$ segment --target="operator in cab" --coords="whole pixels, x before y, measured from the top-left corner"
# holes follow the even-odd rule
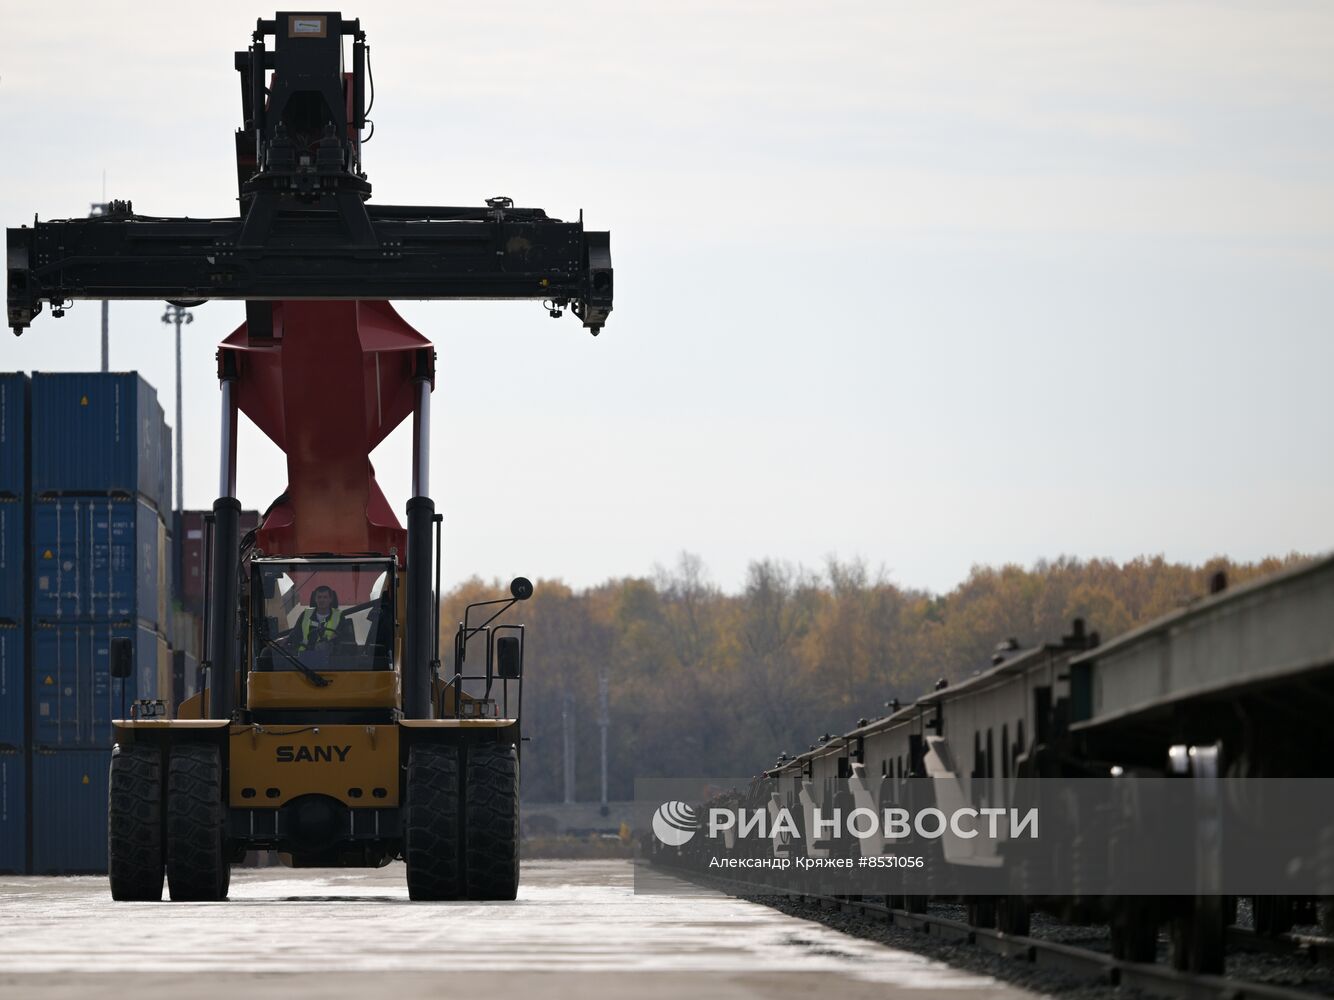
[[[313,591],[310,606],[303,611],[297,624],[288,634],[288,646],[299,654],[318,653],[320,659],[326,659],[331,652],[340,647],[345,649],[356,642],[351,620],[345,617],[339,608],[337,593],[328,585],[321,585]]]

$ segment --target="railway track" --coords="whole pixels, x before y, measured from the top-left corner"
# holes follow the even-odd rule
[[[817,906],[824,910],[845,912],[917,932],[939,941],[969,946],[1042,969],[1088,980],[1094,984],[1184,1000],[1310,1000],[1327,994],[1232,977],[1181,972],[1162,964],[1133,962],[1117,959],[1107,952],[1029,936],[1014,935],[943,916],[911,912],[864,899],[803,893],[796,894],[757,882],[707,876],[654,861],[656,866],[687,881],[706,887],[730,889],[735,894],[762,901],[776,897]],[[1267,939],[1243,928],[1229,928],[1229,944],[1238,949],[1306,954],[1312,961],[1328,961],[1334,950],[1334,940],[1290,934]]]
[[[1334,700],[1334,555],[1232,589],[1212,580],[1210,595],[1105,644],[1077,618],[1066,635],[1025,649],[1014,639],[999,644],[991,664],[954,683],[944,678],[916,700],[885,702],[887,712],[841,733],[826,732],[795,755],[782,751],[772,765],[750,780],[715,779],[712,787],[728,789],[691,808],[723,811],[722,843],[728,854],[820,862],[878,857],[911,843],[926,876],[889,891],[1008,901],[993,924],[975,912],[976,927],[941,929],[1008,952],[1019,939],[1060,963],[1076,961],[1049,942],[1039,945],[1027,918],[1049,897],[1075,897],[1089,904],[1076,917],[1108,922],[1108,953],[1088,958],[1109,981],[1152,979],[1163,991],[1178,974],[1218,978],[1217,991],[1237,996],[1236,981],[1274,978],[1334,995],[1334,975],[1304,972],[1308,965],[1327,966],[1331,941],[1231,931],[1221,897],[1266,900],[1254,926],[1263,932],[1307,923],[1299,912],[1317,900],[1334,903],[1328,860],[1334,819],[1334,790],[1293,780],[1330,781],[1327,711]],[[955,829],[960,816],[1001,815],[1009,808],[1011,830]],[[1015,815],[1036,817],[1038,804],[1046,809],[1041,849],[1015,825]],[[1162,929],[1172,937],[1172,972],[1143,969],[1159,956]],[[857,892],[876,884],[853,878],[810,886],[824,891]]]
[[[1227,939],[1229,946],[1242,950],[1274,954],[1301,956],[1312,964],[1334,966],[1334,938],[1293,932],[1269,936],[1258,934],[1250,928],[1233,926],[1227,929]]]

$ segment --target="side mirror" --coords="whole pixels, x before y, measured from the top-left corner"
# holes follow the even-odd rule
[[[498,676],[502,679],[519,679],[522,673],[522,649],[520,637],[511,635],[498,637],[495,643]]]
[[[110,672],[112,677],[123,680],[132,676],[134,672],[134,651],[132,638],[112,638],[110,644]]]
[[[511,595],[516,599],[520,601],[524,601],[530,598],[534,591],[533,585],[527,578],[521,577],[517,577],[512,580],[510,588]]]

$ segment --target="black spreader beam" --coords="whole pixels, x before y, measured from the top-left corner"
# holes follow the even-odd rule
[[[208,300],[355,299],[535,299],[570,308],[596,335],[611,312],[613,288],[608,233],[549,218],[540,209],[365,206],[371,233],[350,234],[339,211],[279,211],[265,227],[262,245],[246,245],[243,218],[198,219],[137,216],[126,212],[97,218],[46,221],[7,230],[8,323],[18,335],[49,302],[55,315],[62,315],[64,303],[77,299]]]

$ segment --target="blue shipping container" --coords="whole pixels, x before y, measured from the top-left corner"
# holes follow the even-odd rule
[[[169,522],[163,524],[160,536],[159,556],[161,571],[159,578],[160,591],[158,598],[161,611],[160,620],[156,623],[162,631],[170,636],[173,630],[173,622],[176,597],[176,546],[170,533]]]
[[[25,504],[17,499],[0,497],[0,622],[22,623],[23,619],[26,587],[24,564],[25,549],[24,538]]]
[[[23,873],[26,869],[27,826],[26,821],[26,757],[17,751],[0,750],[0,873]]]
[[[33,373],[31,396],[31,493],[33,497],[66,493],[140,493],[156,505],[166,507],[163,495],[162,414],[154,389],[137,374],[84,373],[74,374]]]
[[[192,653],[182,650],[174,650],[172,654],[173,659],[172,680],[173,716],[181,702],[197,693],[199,672],[199,661]]]
[[[0,377],[0,498],[16,499],[22,502],[26,495],[27,415],[28,377],[23,373],[2,373]]]
[[[86,874],[105,873],[107,866],[107,811],[110,747],[99,750],[68,751],[35,751],[32,755],[32,848],[33,874]]]
[[[35,502],[32,507],[32,615],[36,622],[59,622],[85,620],[139,620],[161,626],[162,601],[160,591],[161,529],[156,511],[142,501],[87,497],[62,497]]]
[[[173,464],[174,458],[172,428],[164,422],[162,426],[161,465],[161,476],[159,488],[160,507],[165,513],[174,509],[173,498]],[[170,523],[169,515],[164,519]]]
[[[47,748],[75,748],[110,747],[112,740],[111,719],[125,717],[135,699],[158,699],[159,647],[165,647],[165,640],[147,627],[124,624],[93,623],[40,626],[32,631],[33,708],[32,723],[32,745]],[[124,684],[125,712],[121,711],[123,683],[110,677],[110,639],[117,637],[134,638],[135,672]]]
[[[24,631],[21,626],[0,624],[0,751],[6,747],[21,748],[26,745],[24,720],[26,699],[24,681],[26,674],[24,662]]]

